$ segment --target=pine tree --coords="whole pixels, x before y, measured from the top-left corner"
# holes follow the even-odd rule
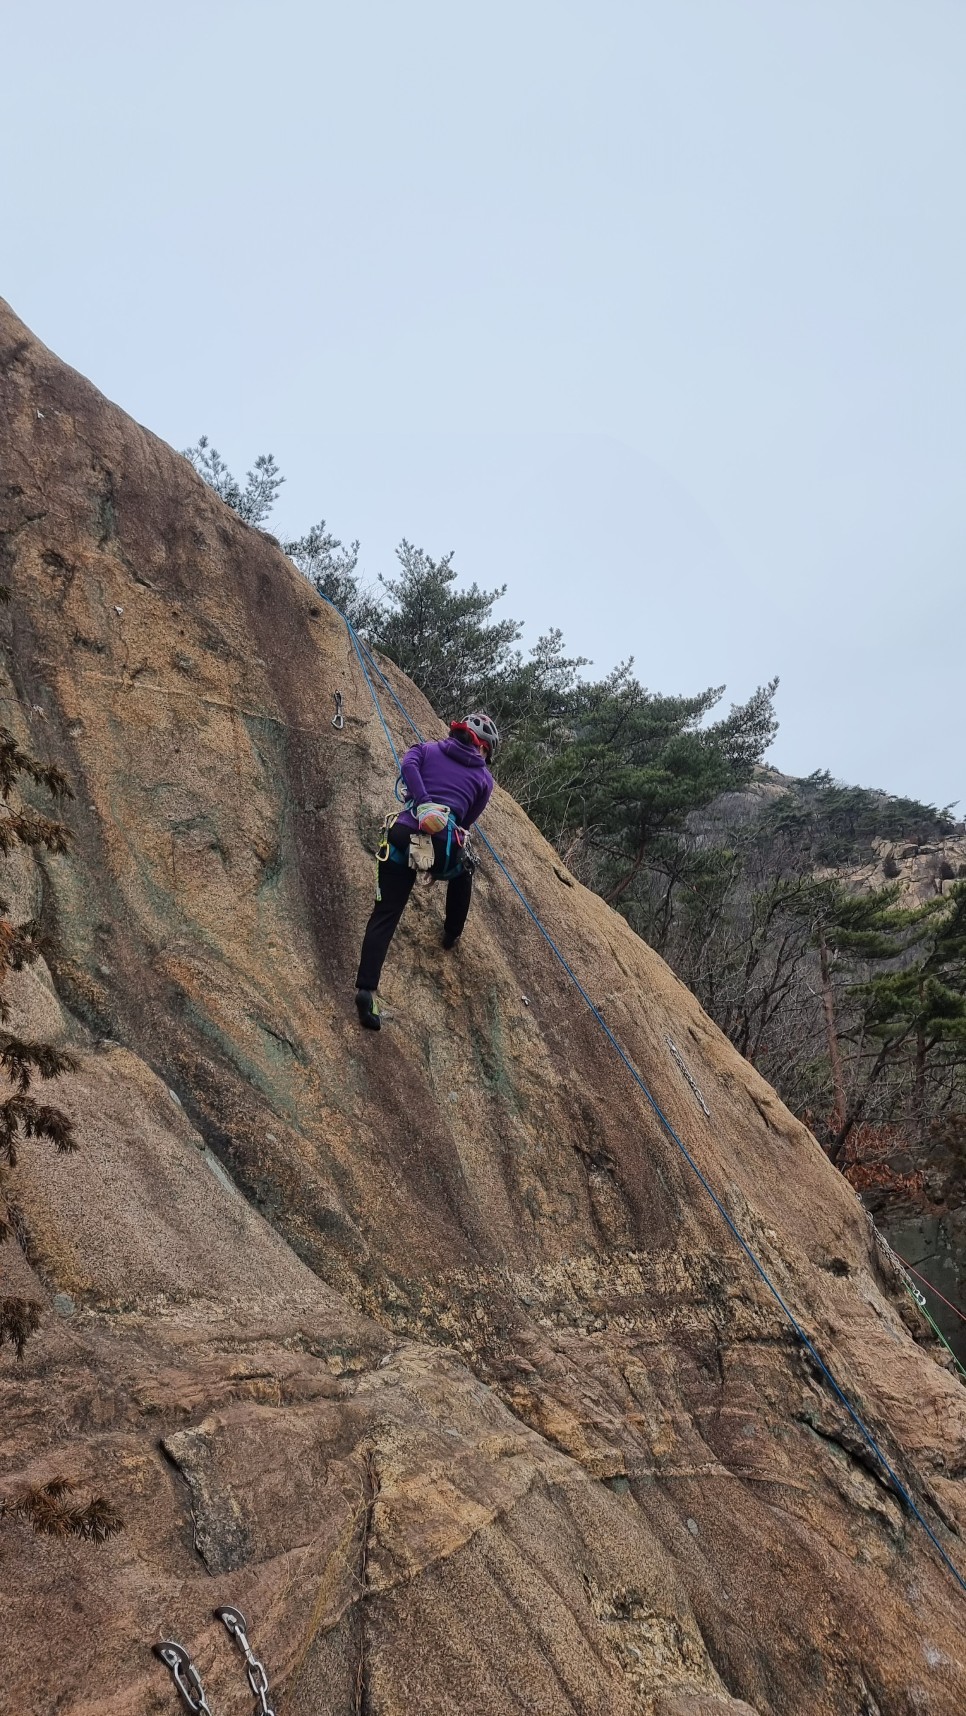
[[[465,713],[469,707],[493,705],[520,668],[520,657],[512,650],[523,629],[515,619],[497,620],[492,617],[493,605],[505,595],[505,585],[486,592],[475,583],[458,589],[452,552],[437,560],[404,539],[396,551],[402,572],[396,579],[379,578],[390,599],[374,639],[379,649],[411,677],[439,713],[448,718]]]
[[[546,834],[583,851],[591,883],[607,900],[628,913],[644,933],[653,932],[646,895],[637,885],[642,873],[655,869],[670,878],[680,870],[681,838],[690,815],[722,794],[745,784],[775,732],[774,681],[716,723],[707,719],[722,697],[720,686],[686,698],[658,695],[641,686],[628,661],[600,682],[576,684],[569,693],[566,730],[558,730],[553,755],[548,760],[541,794],[528,808]]]
[[[843,1137],[849,1106],[843,1060],[837,993],[844,971],[854,978],[856,965],[897,961],[920,935],[923,921],[933,908],[906,910],[898,904],[898,888],[893,887],[869,892],[854,892],[832,878],[815,881],[802,898],[809,921],[811,942],[818,956],[821,997],[833,1098],[829,1129],[833,1142]],[[854,997],[861,992],[852,981],[848,992]],[[835,1154],[842,1145],[832,1142]],[[861,1093],[853,1102],[865,1100]]]
[[[356,575],[360,546],[358,540],[347,546],[330,533],[323,519],[300,538],[283,542],[283,549],[292,558],[320,595],[333,604],[357,630],[369,634],[377,633],[384,618],[384,606],[372,589],[363,587]]]
[[[857,986],[852,992],[862,1006],[862,1025],[878,1046],[862,1096],[851,1106],[832,1144],[832,1160],[837,1160],[852,1127],[860,1118],[870,1089],[888,1072],[901,1066],[912,1075],[912,1116],[922,1142],[929,1126],[928,1084],[931,1076],[952,1089],[966,1067],[966,884],[960,882],[945,898],[931,901],[916,913],[922,931],[915,955],[896,969]]]
[[[254,527],[261,527],[270,515],[284,480],[273,454],[261,454],[256,457],[253,468],[247,473],[244,489],[233,475],[217,450],[210,444],[207,436],[202,434],[196,446],[181,451],[202,478],[243,521]]]

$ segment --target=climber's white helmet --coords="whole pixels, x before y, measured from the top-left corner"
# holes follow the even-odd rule
[[[485,751],[488,757],[492,757],[499,745],[499,735],[495,724],[491,717],[483,712],[472,712],[462,719],[451,723],[451,732],[465,732],[471,734]]]

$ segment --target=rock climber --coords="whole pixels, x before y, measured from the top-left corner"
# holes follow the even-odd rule
[[[474,712],[451,723],[447,739],[415,745],[402,758],[401,773],[407,796],[406,808],[387,820],[378,859],[376,901],[365,931],[354,997],[362,1026],[371,1030],[381,1029],[376,994],[385,957],[417,876],[421,873],[429,880],[446,880],[447,886],[442,945],[447,951],[455,948],[465,924],[472,895],[472,862],[465,849],[466,834],[485,809],[495,785],[488,765],[498,746],[499,736],[493,720],[486,713]]]

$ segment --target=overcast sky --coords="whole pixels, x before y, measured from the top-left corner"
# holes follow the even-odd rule
[[[729,702],[777,672],[781,729],[771,761],[794,774],[825,766],[840,777],[944,802],[966,798],[963,757],[966,510],[966,6],[958,0],[489,0],[485,8],[449,0],[123,0],[37,0],[4,11],[2,293],[42,339],[144,423],[180,448],[206,432],[241,475],[258,451],[273,450],[288,478],[273,527],[296,533],[322,516],[342,538],[360,537],[366,573],[391,572],[402,535],[438,554],[452,548],[465,578],[510,586],[505,609],[526,622],[525,641],[553,624],[602,671],[631,653],[646,684],[673,693],[725,682]]]

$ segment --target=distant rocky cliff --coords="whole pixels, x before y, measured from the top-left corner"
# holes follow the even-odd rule
[[[947,892],[950,884],[966,878],[966,835],[958,831],[948,836],[924,843],[878,840],[873,842],[874,854],[867,863],[848,867],[848,878],[857,886],[872,888],[896,886],[903,904],[919,904]]]
[[[35,1040],[71,1046],[79,1067],[54,1082],[82,1145],[71,1159],[28,1141],[8,1187],[16,1234],[0,1251],[4,1291],[39,1303],[43,1321],[20,1360],[0,1349],[0,1620],[9,1706],[32,1716],[174,1716],[178,1697],[150,1644],[171,1635],[190,1649],[216,1715],[250,1709],[240,1658],[211,1611],[225,1601],[243,1608],[281,1716],[505,1716],[509,1710],[551,1716],[956,1716],[966,1707],[965,1594],[881,1476],[862,1439],[491,862],[484,862],[464,947],[441,959],[437,899],[417,898],[392,950],[384,1031],[363,1037],[350,1004],[353,968],[372,888],[372,843],[394,774],[345,630],[277,548],[230,514],[183,461],[58,361],[0,305],[0,577],[6,585],[1,718],[21,742],[63,767],[74,787],[71,854],[13,865],[4,890],[11,913],[43,922],[49,957],[14,978],[12,1019]],[[485,825],[770,1276],[843,1381],[953,1562],[966,1565],[966,1392],[906,1327],[907,1306],[852,1190],[669,970],[600,899],[575,884],[511,799],[497,793]],[[106,1544],[48,1530],[27,1500],[63,1479],[81,1501],[102,1496],[124,1523]],[[398,683],[427,732],[441,730],[412,687]],[[329,725],[334,691],[345,698],[345,730]]]
[[[787,873],[797,875],[811,840],[818,850],[831,846],[835,861],[813,861],[805,870],[817,881],[828,880],[856,892],[892,890],[900,907],[915,908],[949,897],[952,888],[966,879],[966,829],[947,815],[883,793],[841,788],[838,807],[823,821],[822,780],[835,787],[825,776],[803,781],[763,766],[747,789],[719,800],[695,822],[697,835],[713,846],[746,839],[767,828],[769,818],[783,817],[794,831],[796,813],[803,813],[800,846]],[[966,1364],[966,1127],[962,1084],[951,1079],[945,1093],[945,1110],[924,1131],[871,1116],[855,1127],[840,1165],[896,1251],[916,1273],[918,1290],[926,1291],[928,1310],[962,1362]],[[816,961],[799,967],[785,1002],[807,1017],[805,994],[816,996],[820,986]],[[766,835],[756,886],[778,885],[789,853],[768,848]],[[875,821],[874,805],[879,804],[883,824],[906,823],[902,837],[882,838],[862,825]],[[831,1072],[824,1061],[824,1107],[832,1105]],[[813,1119],[822,1114],[823,1095],[813,1098]],[[848,991],[849,972],[838,977],[839,988]],[[818,1056],[824,1051],[821,1031],[814,1045]],[[860,961],[853,976],[858,982],[863,974]]]
[[[937,1125],[926,1143],[914,1146],[888,1128],[860,1128],[850,1143],[846,1173],[898,1254],[913,1268],[919,1290],[926,1292],[929,1312],[962,1362],[966,1363],[966,1133],[960,1127]],[[966,838],[959,827],[951,835],[922,843],[876,841],[874,861],[848,870],[849,881],[860,888],[898,887],[901,902],[908,905],[922,904],[947,892],[951,883],[966,878]]]

